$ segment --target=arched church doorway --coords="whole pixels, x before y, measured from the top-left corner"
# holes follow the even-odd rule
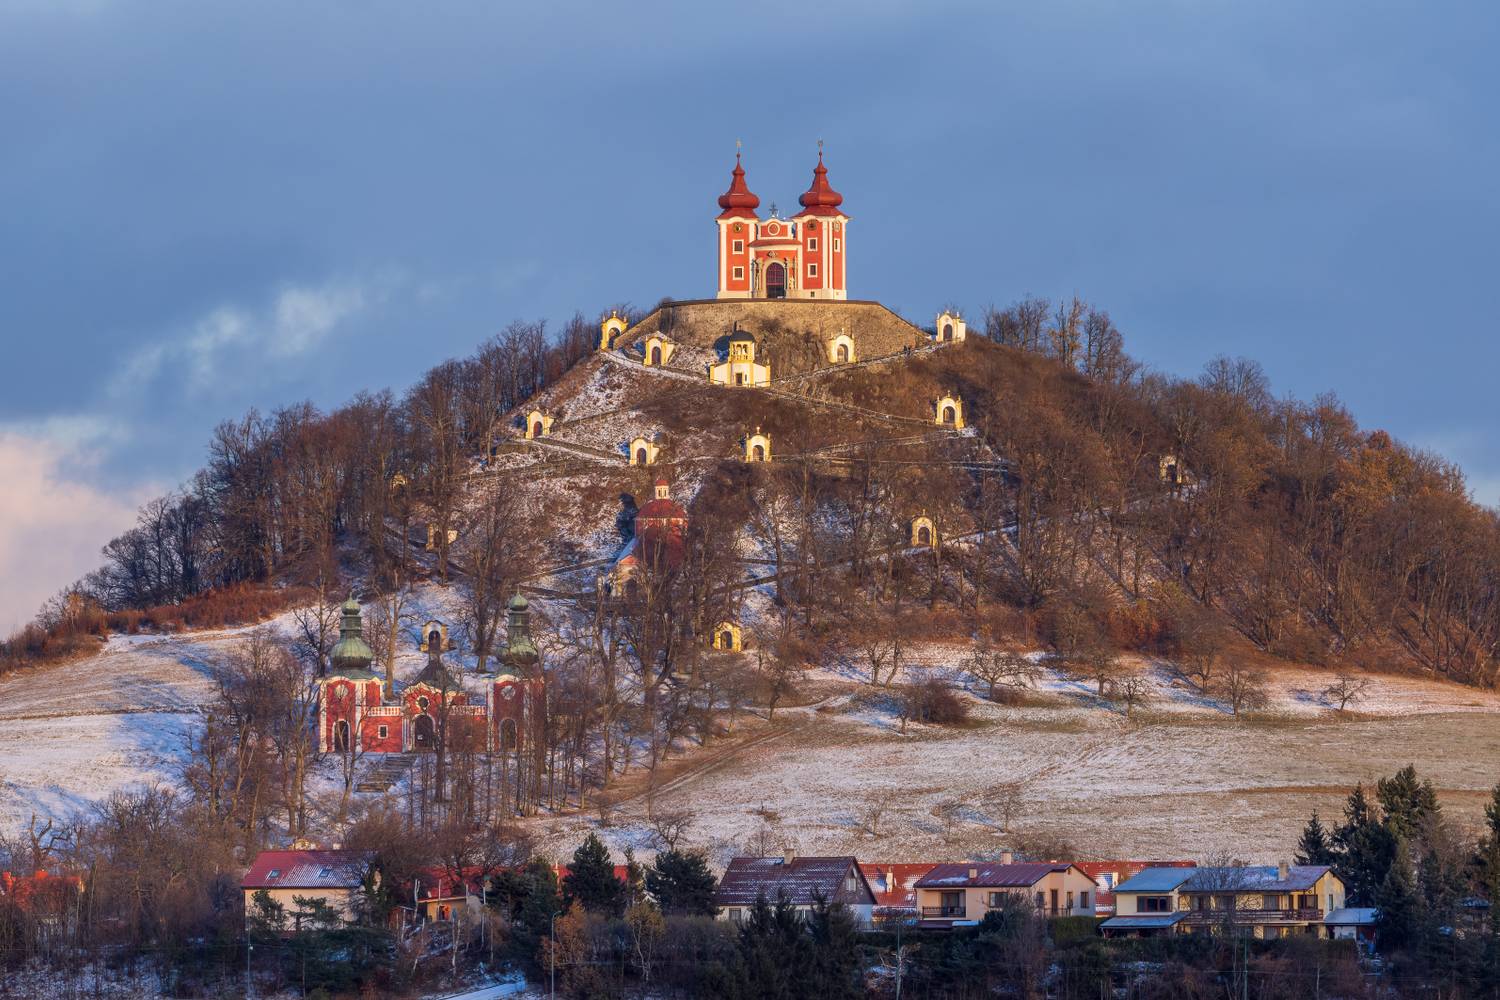
[[[513,719],[502,719],[500,729],[500,740],[501,748],[505,750],[514,750],[518,748],[517,725]]]
[[[945,323],[943,330],[943,340],[950,343],[953,339],[953,327],[951,323]]]
[[[413,749],[426,750],[435,748],[435,725],[431,716],[424,714],[416,716],[413,725]]]
[[[720,635],[720,649],[732,650],[734,645],[733,640],[733,631],[726,629]]]
[[[766,267],[765,277],[767,297],[773,299],[781,299],[786,297],[786,271],[784,265],[778,262],[773,262]]]
[[[924,524],[918,528],[917,536],[919,545],[930,545],[931,541],[931,529]]]
[[[956,422],[956,413],[954,407],[950,405],[944,407],[943,414],[943,422],[946,424],[951,424]]]
[[[840,344],[837,348],[836,354],[838,363],[848,363],[849,359],[849,349],[847,344]]]
[[[651,353],[650,364],[660,366],[662,363],[662,351],[660,345],[652,346]]]
[[[428,647],[429,651],[440,651],[442,648],[442,636],[439,630],[434,629],[428,633]]]
[[[533,424],[533,437],[541,437],[544,433],[544,427],[542,422],[539,420]]]
[[[637,450],[636,457],[636,464],[640,465],[644,465],[648,464],[648,453],[646,447],[642,447]]]
[[[333,746],[334,752],[343,754],[349,752],[350,740],[350,730],[349,723],[344,720],[340,720],[335,723],[333,738]]]
[[[754,461],[761,462],[765,461],[765,449],[763,445],[757,444],[753,447],[752,455],[753,454]]]

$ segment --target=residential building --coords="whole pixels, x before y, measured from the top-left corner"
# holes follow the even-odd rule
[[[298,909],[297,898],[323,900],[346,919],[351,918],[375,859],[373,852],[343,849],[267,850],[260,852],[241,883],[247,915],[253,911],[255,895],[263,889],[274,902],[281,904],[289,915]],[[374,877],[377,886],[379,877],[377,872]]]
[[[1330,938],[1334,929],[1325,923],[1325,916],[1344,907],[1344,883],[1326,866],[1281,866],[1251,866],[1187,868],[1151,867],[1114,887],[1115,915],[1101,925],[1105,934],[1148,934],[1223,931],[1250,934],[1260,939],[1308,933]]]
[[[790,854],[783,857],[759,858],[740,857],[730,862],[716,890],[714,899],[720,919],[742,922],[761,897],[773,905],[783,897],[800,912],[806,914],[817,899],[842,903],[849,908],[861,928],[871,927],[876,899],[871,888],[854,857],[801,857]]]
[[[875,896],[874,918],[878,921],[885,919],[915,919],[917,915],[917,897],[915,884],[937,866],[936,862],[916,863],[891,863],[859,862],[860,869]]]
[[[1148,868],[1156,867],[1169,868],[1193,868],[1197,862],[1189,860],[1105,860],[1100,861],[1079,861],[1074,863],[1094,879],[1098,887],[1095,896],[1095,911],[1098,916],[1107,917],[1114,914],[1114,887]]]
[[[915,883],[919,918],[924,926],[960,926],[978,923],[990,911],[1006,904],[1007,900],[1020,899],[1031,905],[1038,914],[1048,917],[1094,916],[1096,885],[1093,879],[1076,865],[1065,862],[1004,862],[998,863],[976,862],[937,865]]]

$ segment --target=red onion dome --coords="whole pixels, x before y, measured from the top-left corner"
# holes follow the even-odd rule
[[[745,182],[745,172],[740,162],[740,153],[736,153],[736,165],[733,171],[731,184],[728,190],[718,198],[718,204],[724,211],[724,215],[753,215],[760,202],[759,198],[750,191]]]
[[[827,168],[823,165],[822,152],[820,148],[818,163],[815,168],[813,181],[810,189],[799,197],[799,202],[806,211],[800,214],[817,214],[828,215],[837,214],[837,210],[844,197],[830,186],[827,179]]]

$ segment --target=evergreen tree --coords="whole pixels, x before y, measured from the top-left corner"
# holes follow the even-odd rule
[[[747,994],[765,1000],[789,1000],[809,995],[804,987],[809,969],[809,945],[803,922],[793,906],[782,894],[773,907],[762,894],[751,909],[741,932],[740,948],[743,961]]]
[[[624,852],[626,872],[624,901],[623,908],[628,909],[640,903],[646,899],[646,890],[644,880],[644,868],[635,857],[632,848],[626,847]]]
[[[1389,778],[1378,780],[1376,792],[1384,814],[1386,828],[1396,837],[1407,842],[1414,842],[1419,838],[1428,820],[1437,818],[1441,812],[1431,780],[1419,781],[1414,766],[1409,764]]]
[[[616,876],[608,850],[596,834],[591,833],[574,853],[568,875],[563,879],[562,888],[568,906],[577,901],[588,911],[613,916],[622,915],[626,900],[626,886]]]
[[[673,850],[659,853],[645,873],[645,888],[658,903],[664,914],[700,915],[711,916],[717,912],[713,900],[716,882],[705,857],[699,852]]]
[[[1500,934],[1500,783],[1492,791],[1491,801],[1485,806],[1486,829],[1479,845],[1477,861],[1477,878],[1490,903],[1490,929],[1492,934]]]
[[[1393,859],[1383,880],[1376,892],[1374,902],[1378,909],[1376,928],[1381,949],[1387,952],[1401,951],[1418,943],[1422,921],[1421,902],[1406,844],[1398,839]]]
[[[1352,906],[1372,906],[1389,869],[1394,855],[1394,839],[1386,827],[1375,815],[1361,784],[1349,796],[1345,811],[1345,822],[1334,832],[1333,843],[1336,853],[1335,871],[1345,884],[1347,902]]]
[[[807,924],[810,944],[805,995],[823,1000],[856,1000],[864,993],[860,975],[860,965],[856,923],[847,906],[839,902],[829,903],[818,894],[814,900]]]
[[[534,960],[542,941],[549,933],[553,917],[565,911],[555,871],[547,862],[536,858],[522,872],[504,872],[493,881],[494,892],[489,897],[491,907],[511,916],[510,949],[517,960],[530,963]]]
[[[1304,828],[1300,837],[1294,859],[1297,865],[1333,865],[1338,858],[1327,832],[1321,823],[1316,811],[1314,811]]]

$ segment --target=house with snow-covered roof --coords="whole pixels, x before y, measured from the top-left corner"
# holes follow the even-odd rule
[[[374,852],[347,849],[263,850],[256,857],[241,883],[247,917],[255,910],[255,895],[262,892],[292,915],[298,908],[297,898],[321,900],[347,920],[353,916],[356,900],[363,891],[366,879],[371,877],[378,886],[378,873],[373,872]]]
[[[876,897],[853,856],[825,857],[801,857],[789,853],[782,857],[739,857],[731,860],[715,892],[714,900],[719,918],[739,923],[748,918],[751,909],[762,899],[773,905],[783,898],[802,914],[808,913],[818,899],[847,906],[860,928],[870,928]]]
[[[1305,933],[1330,938],[1334,931],[1324,920],[1328,915],[1344,908],[1345,890],[1341,879],[1326,865],[1297,866],[1284,863],[1277,866],[1230,866],[1183,868],[1151,867],[1115,887],[1115,915],[1100,925],[1104,934],[1143,936],[1174,933],[1230,932],[1271,939]]]

